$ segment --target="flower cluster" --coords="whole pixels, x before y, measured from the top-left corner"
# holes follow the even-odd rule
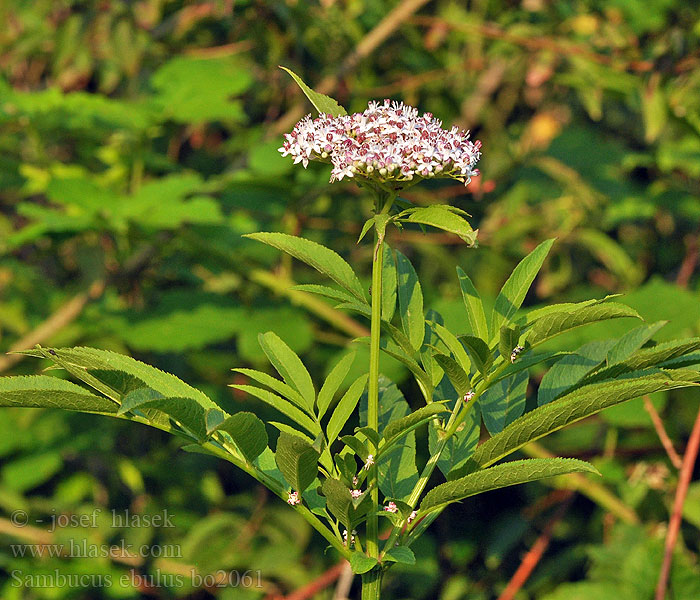
[[[398,512],[398,508],[395,502],[391,501],[390,501],[387,506],[386,506],[382,509],[386,512],[392,513],[396,513]]]
[[[517,359],[519,354],[524,350],[524,346],[517,345],[513,350],[510,357],[511,363],[515,363]]]
[[[428,113],[419,116],[418,109],[386,99],[383,104],[372,101],[364,112],[334,117],[324,114],[315,119],[308,115],[298,122],[290,134],[285,134],[285,142],[279,150],[283,156],[292,155],[295,164],[301,162],[305,168],[310,160],[329,162],[333,165],[330,181],[341,180],[345,177],[361,177],[399,187],[415,178],[448,177],[467,183],[478,171],[475,166],[480,157],[480,141],[469,141],[469,133],[454,127],[448,131],[443,129],[441,122]]]
[[[289,491],[288,496],[287,503],[292,506],[294,506],[298,505],[301,501],[298,492],[294,491]]]

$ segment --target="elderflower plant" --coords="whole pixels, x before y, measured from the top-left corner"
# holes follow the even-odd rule
[[[610,319],[641,319],[633,309],[606,298],[524,311],[520,308],[554,241],[544,241],[519,263],[502,287],[489,314],[466,270],[457,268],[457,281],[464,300],[464,331],[451,331],[435,311],[426,311],[419,279],[408,257],[386,244],[386,227],[417,225],[448,231],[475,247],[477,234],[462,210],[446,205],[413,206],[397,196],[402,189],[429,177],[448,177],[467,183],[477,172],[480,144],[458,129],[444,130],[436,118],[396,102],[371,103],[366,111],[349,116],[335,101],[314,91],[290,72],[321,116],[303,118],[286,138],[281,151],[306,167],[313,160],[332,164],[331,182],[351,178],[368,190],[375,208],[359,239],[374,231],[371,295],[351,266],[336,252],[310,240],[277,232],[252,233],[246,237],[272,246],[311,266],[328,279],[327,284],[299,285],[296,289],[330,299],[338,309],[370,322],[370,337],[352,342],[369,345],[370,359],[363,374],[346,384],[355,356],[348,354],[333,367],[323,382],[312,376],[302,361],[273,331],[261,335],[258,341],[278,376],[248,368],[234,369],[247,380],[233,387],[272,406],[281,416],[267,424],[251,411],[230,414],[203,393],[171,375],[126,356],[91,348],[35,348],[25,353],[50,360],[84,385],[45,375],[0,378],[0,406],[56,407],[133,420],[171,433],[184,440],[183,450],[210,453],[242,469],[299,512],[361,576],[362,600],[380,599],[382,578],[394,563],[415,563],[412,545],[448,505],[494,489],[574,472],[597,474],[590,464],[576,459],[536,458],[503,461],[531,442],[616,404],[651,393],[700,383],[699,338],[657,343],[652,338],[665,323],[640,324],[618,339],[605,340],[596,351],[549,352],[542,346],[556,336],[575,328]],[[415,379],[421,396],[408,399],[378,369],[381,351],[402,363]],[[536,409],[525,412],[530,368],[537,364],[550,367],[539,384]],[[428,461],[416,463],[416,428],[428,428]],[[478,446],[482,422],[491,437]],[[268,435],[279,431],[272,445]]]
[[[325,113],[313,120],[309,114],[298,122],[291,133],[285,135],[285,142],[279,150],[283,156],[293,156],[295,164],[301,163],[306,169],[310,161],[315,160],[332,164],[330,182],[339,181],[346,177],[355,177],[374,181],[391,189],[402,189],[409,182],[417,183],[421,179],[436,177],[452,178],[467,184],[478,171],[475,167],[480,157],[481,141],[471,142],[468,133],[453,126],[449,131],[442,129],[442,122],[428,112],[420,116],[416,108],[386,99],[383,103],[371,102],[363,113],[333,116]]]

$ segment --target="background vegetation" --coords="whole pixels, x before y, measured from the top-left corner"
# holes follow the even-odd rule
[[[284,64],[352,110],[362,110],[369,99],[398,98],[471,131],[483,144],[482,175],[468,187],[444,183],[405,194],[416,204],[446,199],[473,214],[482,246],[473,251],[447,234],[404,231],[389,242],[408,253],[420,271],[428,304],[458,328],[464,317],[454,272],[460,264],[487,298],[495,295],[514,264],[544,238],[558,239],[527,306],[617,293],[649,321],[670,320],[658,338],[700,334],[699,279],[695,273],[700,229],[700,10],[684,0],[472,0],[222,0],[187,2],[176,0],[7,0],[0,4],[0,340],[2,351],[42,344],[94,346],[124,352],[174,373],[216,398],[229,411],[246,408],[266,415],[266,407],[225,387],[236,380],[232,366],[267,368],[256,335],[272,328],[321,375],[367,327],[289,286],[315,281],[315,273],[240,235],[261,229],[307,235],[342,251],[367,276],[371,258],[355,241],[371,207],[352,184],[327,185],[328,169],[313,165],[306,171],[277,155],[281,134],[311,108],[278,64]],[[65,412],[5,409],[0,417],[0,591],[2,599],[125,598],[330,598],[339,569],[306,524],[242,473],[212,458],[180,452],[174,439],[145,427]],[[386,598],[492,599],[500,596],[535,541],[550,543],[528,580],[517,584],[517,598],[651,600],[678,475],[641,400],[602,413],[547,440],[550,450],[591,460],[604,473],[603,496],[570,479],[499,491],[450,509],[416,548],[419,564],[390,572]],[[182,556],[141,559],[16,557],[11,544],[56,542],[67,538],[179,547]],[[700,598],[700,482],[691,484],[671,580],[674,600]],[[139,574],[128,587],[21,589],[10,573],[66,573]],[[684,449],[700,400],[692,389],[651,398],[677,450]],[[158,574],[187,574],[192,564],[202,572],[260,570],[263,586],[210,588],[158,585]],[[109,510],[155,515],[167,507],[177,527],[111,528]],[[48,530],[46,516],[91,514],[102,508],[99,527]],[[13,355],[0,357],[4,374],[35,373],[47,365]],[[419,400],[400,365],[386,361],[382,371],[403,387],[409,401]],[[31,527],[13,528],[8,516],[20,508],[32,516]],[[576,340],[583,344],[602,332],[592,327]],[[537,373],[532,374],[530,397],[536,398]]]

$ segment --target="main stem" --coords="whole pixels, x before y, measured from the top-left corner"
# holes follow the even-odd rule
[[[382,572],[379,568],[376,568],[362,575],[362,591],[361,600],[380,600]]]
[[[383,237],[375,230],[375,243],[373,257],[371,299],[370,362],[368,396],[368,426],[378,432],[379,376],[380,342],[381,332],[382,282],[383,250],[384,250]],[[378,533],[378,517],[376,513],[379,507],[379,495],[376,465],[370,468],[369,477],[371,500],[374,509],[368,516],[366,544],[368,556],[379,559]],[[363,576],[362,581],[362,600],[374,600],[379,599],[381,578],[380,569],[376,568]],[[375,446],[373,454],[378,454]]]

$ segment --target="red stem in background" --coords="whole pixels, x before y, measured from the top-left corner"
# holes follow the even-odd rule
[[[654,600],[664,600],[670,572],[673,553],[676,544],[682,518],[682,511],[700,446],[700,409],[699,409],[688,443],[683,459],[680,475],[666,538],[664,558]]]
[[[524,558],[505,589],[497,600],[512,600],[529,578],[537,564],[539,563],[550,542],[554,527],[563,517],[570,506],[573,496],[573,491],[569,491],[566,499],[549,521],[542,532]]]
[[[347,561],[342,560],[319,576],[319,577],[305,586],[284,597],[282,600],[307,600],[311,598],[334,583],[344,570]]]
[[[682,466],[682,460],[674,448],[671,440],[667,433],[660,417],[649,396],[645,395],[643,398],[645,409],[649,414],[658,436],[670,460],[675,467],[680,470]]]

